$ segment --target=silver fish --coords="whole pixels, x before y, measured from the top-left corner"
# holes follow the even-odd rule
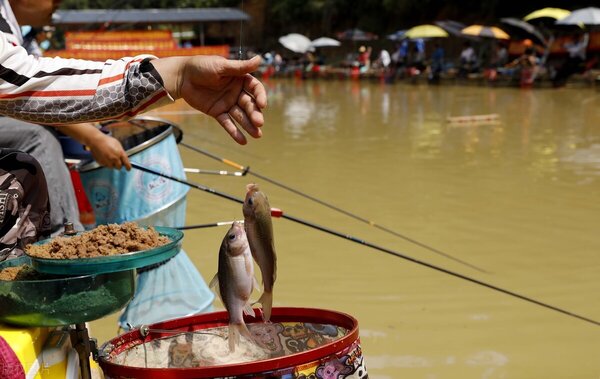
[[[244,224],[251,252],[261,271],[263,286],[263,293],[257,302],[261,304],[264,313],[263,317],[265,321],[269,321],[271,314],[273,298],[273,288],[276,278],[276,263],[277,259],[274,245],[273,230],[271,215],[271,209],[267,198],[265,194],[261,192],[256,184],[249,184],[246,186],[247,192],[243,206]]]
[[[219,256],[218,271],[208,286],[217,289],[217,293],[229,314],[229,348],[231,352],[235,351],[235,346],[239,344],[241,334],[253,342],[253,338],[244,321],[243,314],[256,316],[250,304],[250,297],[257,283],[254,277],[254,265],[244,227],[238,222],[234,222],[223,239],[220,247]]]

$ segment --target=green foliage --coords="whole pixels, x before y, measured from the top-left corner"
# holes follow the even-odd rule
[[[62,0],[60,8],[63,9],[136,9],[159,8],[190,8],[213,7],[229,7],[238,5],[238,1],[226,0]]]
[[[473,0],[449,1],[443,0],[266,0],[245,0],[247,6],[265,3],[265,15],[264,35],[266,39],[292,32],[299,32],[312,37],[327,35],[334,36],[336,32],[352,28],[356,28],[382,35],[424,23],[431,23],[437,20],[455,20],[466,24],[477,23],[485,23],[498,24],[501,17],[520,17],[536,9],[550,6],[574,9],[590,6],[597,6],[597,0],[571,1],[567,3],[559,0],[531,0],[527,1]],[[244,0],[62,0],[61,9],[121,9],[211,7],[241,7]]]

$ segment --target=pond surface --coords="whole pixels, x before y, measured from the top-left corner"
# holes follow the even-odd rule
[[[246,183],[257,182],[269,197],[270,205],[315,225],[307,227],[291,220],[274,219],[275,239],[279,262],[274,305],[333,309],[358,318],[363,349],[370,378],[597,378],[600,374],[600,326],[448,274],[394,255],[403,255],[599,322],[600,318],[600,91],[593,89],[526,90],[491,87],[384,85],[375,82],[278,80],[268,82],[270,100],[263,137],[242,147],[231,141],[214,120],[192,111],[180,102],[152,113],[180,125],[186,143],[251,168],[245,178],[188,174],[188,179],[240,198],[244,196]],[[227,227],[185,231],[184,248],[208,282],[216,272],[218,250]],[[241,205],[192,188],[188,196],[188,225],[242,219]],[[180,146],[184,165],[191,168],[236,170],[229,166]],[[102,342],[116,336],[116,315],[91,324],[91,332]],[[350,213],[353,218],[254,176],[252,171]],[[340,238],[313,227],[322,226],[343,233]],[[368,242],[365,246],[350,237]],[[223,309],[218,299],[214,307]]]

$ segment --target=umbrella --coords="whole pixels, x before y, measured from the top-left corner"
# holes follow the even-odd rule
[[[495,38],[498,39],[508,39],[511,37],[501,29],[497,27],[493,26],[475,25],[471,25],[461,30],[462,34],[481,37]]]
[[[555,24],[564,25],[577,25],[581,24],[588,25],[600,25],[600,8],[592,7],[588,7],[572,11],[569,15],[564,18],[557,20]]]
[[[343,40],[362,41],[367,41],[377,39],[377,35],[356,28],[354,29],[349,29],[339,33],[337,35],[338,38]]]
[[[406,30],[399,30],[395,32],[386,36],[387,39],[394,41],[398,41],[404,38],[404,34],[406,33]]]
[[[529,21],[533,19],[546,18],[551,18],[556,20],[561,19],[569,15],[571,12],[565,9],[546,7],[548,8],[543,8],[532,12],[527,15],[522,19],[525,21]]]
[[[311,40],[307,37],[303,35],[296,33],[292,33],[287,35],[280,37],[278,41],[286,48],[294,52],[299,53],[304,53],[315,49],[311,46]]]
[[[540,43],[543,45],[548,45],[546,40],[539,30],[532,25],[522,20],[515,18],[501,18],[501,22],[502,22],[519,29],[525,32],[536,39]]]
[[[426,38],[444,37],[448,37],[449,34],[445,30],[438,26],[429,24],[419,25],[408,29],[404,35],[407,38],[413,39]]]
[[[441,21],[435,21],[434,23],[445,30],[450,34],[456,36],[463,36],[461,32],[461,30],[465,28],[467,26],[464,24],[456,21],[450,20],[445,20]]]
[[[310,43],[310,46],[314,48],[321,47],[336,47],[341,45],[340,41],[337,40],[332,38],[326,37],[321,37],[314,40]]]

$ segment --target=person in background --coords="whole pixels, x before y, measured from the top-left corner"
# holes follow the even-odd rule
[[[488,80],[494,82],[497,78],[499,72],[504,74],[506,66],[508,62],[508,51],[505,42],[499,41],[495,44],[493,53],[490,60],[489,64],[484,71],[484,77]]]
[[[514,68],[516,69],[513,76],[518,79],[522,87],[528,87],[532,85],[536,78],[539,70],[539,61],[535,49],[531,40],[527,39],[523,42],[525,49],[523,54],[516,59],[506,65],[507,68]]]
[[[371,46],[366,47],[364,46],[360,46],[359,50],[358,59],[358,64],[360,71],[361,72],[365,72],[369,70],[370,69],[372,48]]]
[[[382,49],[377,60],[379,66],[385,70],[387,70],[389,67],[391,63],[391,57],[389,53],[386,49]]]
[[[586,52],[589,41],[589,33],[583,33],[576,36],[572,37],[571,41],[564,44],[564,48],[567,50],[568,56],[566,60],[558,70],[553,80],[553,85],[556,87],[564,86],[568,78],[572,75],[583,71],[586,58]]]
[[[429,81],[435,84],[439,83],[441,73],[444,71],[444,60],[445,52],[443,47],[442,47],[440,42],[436,42],[434,46],[434,50],[432,54],[431,61],[429,77]]]
[[[412,47],[409,51],[409,54],[407,60],[408,72],[409,76],[418,76],[427,68],[425,60],[425,47],[423,39],[417,39]]]
[[[508,62],[508,52],[506,44],[506,42],[500,41],[498,41],[495,47],[495,52],[492,58],[492,59],[491,63],[492,67],[499,68],[505,66]]]
[[[477,56],[474,49],[471,45],[470,41],[464,41],[463,48],[460,54],[459,61],[459,68],[458,77],[466,78],[468,74],[473,73],[477,68]]]

